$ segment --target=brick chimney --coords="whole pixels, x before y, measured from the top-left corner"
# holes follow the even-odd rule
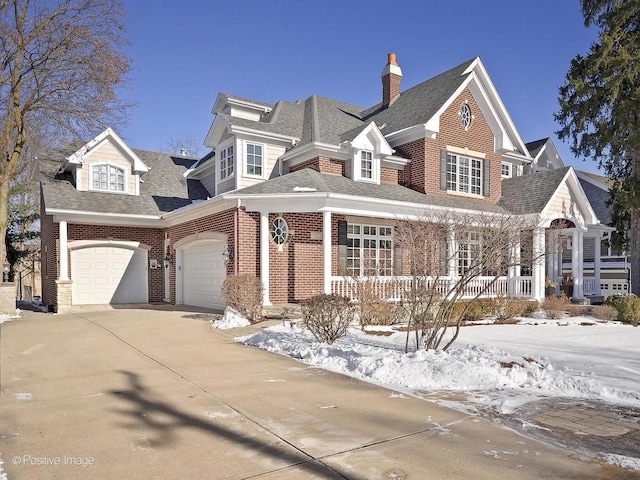
[[[400,96],[400,84],[402,73],[400,68],[396,62],[396,57],[395,53],[388,53],[388,61],[381,74],[383,95],[382,103],[384,108],[388,107],[391,104]]]

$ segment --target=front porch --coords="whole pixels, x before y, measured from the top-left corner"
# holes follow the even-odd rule
[[[406,293],[412,290],[415,282],[426,282],[422,285],[423,289],[436,293],[443,298],[447,298],[459,281],[459,277],[423,277],[401,276],[375,277],[362,277],[357,279],[352,277],[335,277],[331,277],[331,293],[347,297],[353,300],[357,299],[358,284],[363,281],[374,282],[374,291],[379,298],[391,301],[399,301],[406,297]],[[497,278],[486,276],[473,278],[462,287],[462,299],[470,299],[478,296],[487,298],[501,296],[506,296],[529,299],[533,299],[533,280],[531,276],[509,277],[505,276]]]

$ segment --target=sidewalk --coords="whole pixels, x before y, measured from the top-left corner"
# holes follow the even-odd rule
[[[302,365],[288,358],[239,344],[232,338],[261,326],[222,332],[210,329],[207,313],[183,311],[175,308],[119,309],[56,315],[25,312],[24,318],[4,323],[0,328],[0,453],[9,479],[76,478],[110,478],[353,479],[620,479],[637,478],[621,468],[578,459],[572,452],[535,440],[478,415],[469,415],[350,378]]]

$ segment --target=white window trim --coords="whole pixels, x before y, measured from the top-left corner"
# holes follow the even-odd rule
[[[242,154],[243,158],[243,176],[248,178],[265,179],[266,177],[266,145],[262,143],[258,142],[250,141],[243,141],[243,150]],[[248,145],[259,146],[262,150],[262,175],[249,174],[248,171],[248,162],[247,164],[248,156]]]
[[[365,251],[364,242],[365,239],[375,239],[376,245],[375,249],[376,253],[376,263],[379,269],[380,261],[380,249],[379,244],[380,240],[390,240],[391,242],[389,263],[390,261],[390,272],[387,274],[383,274],[377,273],[381,276],[389,277],[394,275],[394,242],[393,227],[388,225],[351,222],[349,222],[347,228],[350,226],[357,226],[361,229],[359,234],[347,233],[347,239],[360,239],[359,254],[359,271],[357,276],[363,276],[365,264],[364,251]],[[376,228],[376,235],[364,235],[364,228],[366,227]],[[380,235],[380,228],[387,228],[391,230],[390,235]],[[347,255],[347,269],[349,269],[348,262],[349,258]]]
[[[230,175],[223,178],[221,176],[221,158],[219,154],[216,155],[216,180],[218,184],[233,179],[235,176],[237,164],[237,149],[235,143],[233,139],[232,139],[219,145],[216,151],[221,152],[227,149],[232,146],[234,151],[233,160],[233,171]]]
[[[376,155],[375,151],[367,149],[358,149],[355,153],[353,161],[353,180],[358,181],[379,184],[380,182],[380,160],[379,155]],[[371,171],[372,175],[371,178],[363,177],[362,174],[362,157],[361,159],[362,152],[367,152],[371,153],[371,158],[372,166]]]
[[[456,157],[456,190],[449,189],[447,177],[447,192],[448,194],[478,198],[484,198],[483,194],[484,192],[484,164],[485,160],[483,159],[447,151],[447,160],[446,164],[448,178],[448,169],[449,161],[448,157],[451,155]],[[480,168],[479,183],[480,193],[478,194],[470,192],[466,192],[458,190],[459,182],[459,159],[462,157],[466,158],[472,161],[476,161],[480,162]],[[471,163],[468,168],[470,169],[469,176],[469,191],[471,188]]]
[[[511,163],[502,161],[501,164],[501,177],[504,178],[511,178],[513,177],[513,173],[515,166],[512,164]],[[507,175],[504,174],[502,170],[503,166],[508,166],[509,168],[509,174]]]
[[[127,168],[120,165],[107,162],[98,162],[90,164],[89,172],[89,179],[88,190],[90,191],[111,193],[114,194],[128,194],[128,182],[129,180],[128,175]],[[94,168],[97,167],[102,167],[100,166],[115,167],[123,172],[123,181],[124,183],[122,191],[116,190],[96,188],[94,187],[93,178]]]

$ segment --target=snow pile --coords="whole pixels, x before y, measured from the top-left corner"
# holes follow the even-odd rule
[[[603,453],[602,456],[605,462],[611,464],[615,465],[632,470],[640,471],[640,458],[635,458],[616,454],[608,453]]]
[[[280,325],[269,327],[251,336],[239,339],[243,343],[295,358],[307,364],[348,375],[402,392],[413,394],[429,390],[453,390],[471,392],[469,400],[478,404],[489,405],[504,413],[511,411],[515,406],[547,396],[594,399],[627,406],[640,407],[640,379],[626,380],[633,377],[635,364],[629,365],[629,353],[625,349],[617,356],[615,348],[637,345],[640,340],[640,329],[616,324],[581,326],[585,318],[571,321],[574,325],[561,328],[556,325],[488,325],[463,328],[459,340],[447,351],[416,351],[404,353],[405,333],[394,333],[388,336],[371,336],[353,327],[346,336],[332,345],[318,343],[308,331],[293,325]],[[626,379],[623,370],[614,368],[612,364],[625,358],[630,371]],[[600,353],[593,345],[600,345],[603,364],[594,370],[589,367]],[[621,336],[627,337],[627,344],[621,340]]]
[[[227,329],[243,327],[250,325],[250,321],[241,314],[234,309],[230,307],[226,307],[222,318],[211,322],[213,328],[222,329]]]

